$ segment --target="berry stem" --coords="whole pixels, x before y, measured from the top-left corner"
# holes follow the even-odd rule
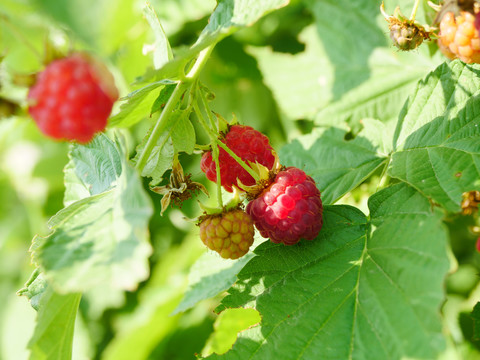
[[[212,112],[208,106],[208,102],[206,98],[204,93],[200,90],[198,90],[199,95],[200,94],[199,98],[200,97],[202,104],[205,110],[210,121],[210,123],[215,132],[218,133],[218,128],[214,118],[213,119]]]
[[[218,135],[208,126],[200,109],[198,103],[194,103],[194,108],[198,118],[201,124],[210,137],[213,147],[219,146],[223,149],[247,171],[255,180],[257,183],[260,179],[260,176],[247,164],[229,148],[221,141],[218,139]],[[218,170],[217,172],[217,179],[218,177]]]
[[[173,92],[160,115],[155,125],[147,142],[143,151],[140,156],[136,166],[140,173],[142,173],[145,167],[149,157],[162,133],[166,130],[166,127],[169,121],[167,121],[175,107],[181,95],[186,87],[184,83],[179,82]]]
[[[221,176],[219,160],[219,152],[216,132],[209,127],[199,106],[197,100],[193,104],[194,110],[200,123],[204,129],[208,134],[212,143],[212,156],[215,163],[216,169],[216,176],[217,196],[218,204],[221,209],[223,207],[223,203],[221,187]]]
[[[216,138],[216,143],[223,149],[233,158],[253,177],[256,182],[260,181],[260,176],[247,164],[239,157],[229,148],[222,142],[217,139]]]
[[[413,7],[412,12],[410,16],[410,21],[412,21],[412,23],[415,19],[416,15],[420,2],[420,0],[415,0],[414,6]]]
[[[221,177],[219,159],[219,152],[218,147],[216,144],[212,149],[212,153],[216,166],[216,178],[217,196],[218,204],[220,208],[223,208],[223,202],[221,186]]]
[[[216,44],[212,44],[200,52],[197,59],[185,78],[178,82],[173,92],[160,115],[152,131],[143,151],[140,156],[136,166],[140,173],[141,174],[147,163],[148,159],[161,135],[165,130],[168,123],[168,119],[171,115],[181,96],[188,88],[196,84],[195,80],[199,75],[203,67],[207,61],[211,52]]]

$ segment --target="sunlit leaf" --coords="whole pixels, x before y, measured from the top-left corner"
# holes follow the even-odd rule
[[[390,170],[391,175],[406,182],[449,211],[459,211],[463,192],[475,190],[480,190],[480,108],[478,104],[480,100],[480,65],[467,65],[459,61],[455,61],[448,64],[443,64],[421,81],[407,102],[399,118],[394,140],[395,149]]]
[[[344,140],[348,132],[334,127],[315,131],[311,134],[299,138],[282,148],[280,152],[281,163],[286,166],[295,166],[303,170],[309,175],[313,177],[322,194],[322,203],[331,204],[361,183],[385,162],[386,158],[385,148],[381,141],[381,136],[384,125],[380,122],[369,120],[369,124],[375,125],[364,129],[352,140]]]
[[[89,184],[89,189],[105,190],[99,194],[86,197],[74,202],[51,218],[48,225],[53,232],[46,237],[37,237],[33,240],[32,249],[33,259],[40,267],[45,277],[54,288],[64,292],[81,292],[103,283],[118,289],[133,290],[139,282],[148,276],[148,257],[152,251],[147,239],[148,232],[147,225],[152,211],[150,202],[135,171],[129,167],[118,147],[116,152],[104,152],[97,149],[106,149],[113,144],[104,134],[97,139],[97,143],[71,154],[72,162],[77,163],[75,154],[80,156],[79,160],[87,158],[92,159],[98,164],[121,164],[121,174],[116,173],[119,169],[114,166],[104,168],[105,172],[111,172],[103,178],[91,174],[87,176],[80,172],[84,182]],[[106,184],[101,181],[117,176],[115,186],[105,191]],[[114,159],[107,160],[110,156]]]
[[[439,309],[443,299],[443,279],[449,267],[446,232],[441,223],[441,215],[433,212],[427,199],[403,183],[383,190],[372,196],[369,202],[371,221],[355,208],[342,205],[325,207],[325,222],[318,238],[310,242],[304,241],[295,247],[265,243],[256,248],[256,255],[238,275],[239,280],[229,291],[218,310],[234,307],[254,307],[262,316],[261,324],[241,333],[232,350],[220,358],[229,359],[261,359],[274,358],[281,353],[283,358],[308,359],[338,358],[371,359],[433,358],[444,348]]]
[[[77,311],[82,294],[75,294],[61,295],[57,293],[50,287],[48,287],[40,302],[37,318],[37,324],[34,334],[28,345],[31,352],[30,360],[60,360],[71,359],[72,353],[72,346],[74,327]]]

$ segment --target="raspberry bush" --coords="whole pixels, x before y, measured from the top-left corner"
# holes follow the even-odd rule
[[[0,359],[228,359],[479,359],[480,187],[480,66],[476,57],[480,7],[477,1],[353,1],[225,0],[89,2],[77,0],[0,2],[0,297]]]

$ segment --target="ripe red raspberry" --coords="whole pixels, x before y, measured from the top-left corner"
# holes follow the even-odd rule
[[[270,146],[268,138],[264,135],[251,127],[240,125],[232,125],[222,142],[245,162],[250,161],[253,163],[257,162],[263,165],[269,169],[273,167],[275,160],[272,147]],[[253,177],[224,150],[220,148],[219,157],[221,180],[221,184],[227,191],[232,192],[232,186],[237,184],[237,178],[245,185],[250,186],[256,183]],[[216,165],[212,158],[212,154],[210,150],[202,155],[201,165],[201,169],[206,175],[209,180],[216,182],[217,178],[216,171]]]
[[[258,198],[250,202],[247,206],[246,211],[252,218],[261,235],[266,238],[270,238],[273,242],[288,245],[296,244],[301,238],[312,240],[318,235],[323,223],[322,213],[323,209],[319,191],[316,186],[314,180],[303,171],[297,168],[290,167],[278,173],[272,185],[265,189]]]
[[[95,133],[104,130],[114,102],[118,97],[118,92],[115,86],[113,77],[104,65],[83,54],[75,54],[68,57],[51,62],[38,76],[35,84],[31,87],[28,95],[29,107],[29,112],[43,133],[57,139],[75,140],[81,143],[89,142]]]
[[[447,12],[443,17],[440,23],[440,30],[438,43],[440,49],[448,59],[457,58],[467,63],[480,63],[480,42],[479,33],[475,26],[475,16],[470,13],[465,11],[461,11],[460,15],[456,16],[451,12]]]
[[[207,215],[200,224],[200,237],[204,244],[209,248],[217,252],[224,258],[236,259],[246,254],[253,242],[254,232],[253,222],[250,216],[241,210],[237,209],[216,215]]]
[[[479,236],[476,242],[476,248],[479,253],[480,251],[480,238]]]

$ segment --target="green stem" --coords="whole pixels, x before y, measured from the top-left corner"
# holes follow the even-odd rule
[[[175,107],[184,89],[186,88],[185,83],[179,82],[173,92],[160,115],[157,121],[147,142],[143,151],[140,156],[136,166],[140,173],[142,173],[145,167],[149,157],[162,133],[164,132],[167,125],[167,121]]]
[[[193,80],[197,78],[203,67],[208,60],[209,57],[215,45],[216,44],[211,44],[200,52],[198,57],[196,61],[186,76],[185,80],[182,81],[187,82],[188,82]]]
[[[217,136],[217,135],[208,125],[198,105],[198,102],[195,102],[193,106],[194,108],[195,113],[200,123],[200,124],[207,133],[212,143],[215,143]]]
[[[212,143],[212,152],[213,160],[216,166],[216,176],[217,194],[217,198],[219,207],[223,207],[223,201],[221,187],[221,176],[219,160],[219,152],[217,138],[216,134],[208,125],[198,105],[198,102],[194,102],[194,110],[200,123],[209,136]]]
[[[165,130],[168,122],[168,118],[170,117],[182,94],[191,86],[195,84],[195,80],[199,75],[203,67],[207,61],[211,52],[215,45],[214,43],[200,52],[197,59],[185,78],[178,82],[176,87],[166,104],[157,121],[152,131],[144,149],[140,156],[136,166],[140,173],[141,174],[147,163],[148,159],[161,135]]]
[[[411,20],[412,22],[416,19],[415,18],[420,2],[420,0],[415,0],[415,1],[410,18],[410,22]]]
[[[196,144],[195,147],[195,149],[203,151],[209,151],[211,147],[209,146],[211,145],[202,145]]]
[[[216,166],[216,176],[217,196],[218,204],[220,208],[223,208],[223,202],[221,186],[221,176],[219,160],[219,152],[218,147],[215,143],[215,145],[212,150],[213,156]]]
[[[213,119],[212,113],[208,105],[208,103],[205,97],[205,94],[200,90],[197,91],[200,93],[200,98],[203,106],[205,110],[210,121],[210,123],[215,132],[218,133],[218,128],[214,118]]]

